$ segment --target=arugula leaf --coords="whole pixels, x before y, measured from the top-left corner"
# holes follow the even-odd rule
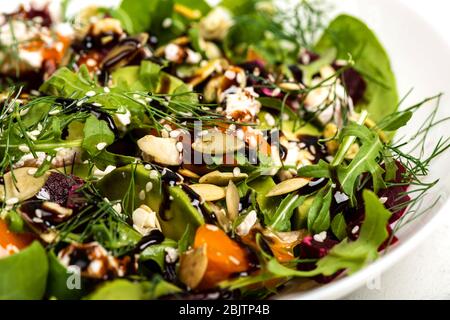
[[[35,242],[25,249],[8,257],[0,259],[0,300],[35,300],[42,299],[44,295],[46,285],[48,270],[48,265],[47,256],[45,250],[38,242]]]
[[[328,186],[319,191],[319,192],[315,197],[311,207],[308,213],[307,221],[308,225],[308,229],[311,233],[316,234],[326,231],[330,228],[330,209],[332,198],[332,189]]]
[[[146,248],[140,255],[140,260],[144,261],[151,260],[155,261],[160,267],[162,271],[164,268],[165,262],[166,248],[177,248],[177,242],[173,240],[169,239],[165,239],[162,243],[153,245]]]
[[[335,48],[338,50],[337,59],[348,59],[349,53],[355,61],[355,68],[363,77],[367,83],[367,88],[364,97],[364,102],[360,103],[359,107],[369,111],[371,119],[378,121],[397,110],[398,104],[398,96],[396,82],[389,58],[385,50],[373,32],[366,24],[356,18],[346,15],[340,15],[331,23],[324,33],[322,37],[316,45],[315,49],[318,53],[322,54],[331,48]]]
[[[329,164],[322,160],[321,159],[317,165],[312,165],[301,167],[298,171],[298,175],[299,177],[312,178],[331,178],[330,168]]]
[[[347,236],[347,226],[343,213],[338,213],[333,219],[331,223],[331,229],[333,233],[340,241],[344,240]]]
[[[288,232],[291,228],[291,222],[290,220],[293,214],[295,209],[297,208],[305,201],[306,197],[303,197],[297,194],[289,194],[281,203],[272,218],[269,227],[275,231],[282,232]]]
[[[96,89],[96,84],[90,77],[86,66],[82,65],[78,73],[73,72],[65,67],[58,69],[47,81],[43,83],[39,89],[43,93],[55,96],[67,98],[80,99],[84,97],[86,92]]]
[[[92,157],[95,157],[101,153],[105,148],[114,142],[115,137],[113,132],[109,129],[108,125],[105,121],[97,119],[95,116],[91,115],[87,119],[83,130],[84,136],[82,145],[83,149],[87,151]]]
[[[364,173],[368,172],[372,175],[374,188],[375,192],[386,187],[383,177],[384,170],[382,169],[377,160],[383,150],[383,146],[377,134],[371,131],[366,127],[355,124],[351,124],[342,130],[340,138],[341,142],[347,137],[354,136],[360,139],[362,143],[362,145],[357,155],[348,166],[338,166],[337,171],[338,177],[343,190],[351,199],[354,203],[354,195],[357,182],[360,176]]]

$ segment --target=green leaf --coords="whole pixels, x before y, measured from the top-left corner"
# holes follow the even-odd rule
[[[313,234],[318,234],[324,231],[327,231],[330,227],[330,209],[332,198],[332,189],[328,186],[320,191],[316,196],[310,209],[308,215],[308,230]]]
[[[375,260],[378,256],[378,249],[385,241],[389,236],[386,227],[391,216],[391,212],[384,208],[376,194],[368,190],[364,190],[363,195],[365,210],[365,219],[362,225],[358,240],[351,242],[348,240],[342,242],[333,248],[326,257],[320,260],[317,264],[317,270],[326,276],[332,275],[341,270],[346,269],[349,274],[355,273],[369,263]]]
[[[317,165],[312,165],[301,167],[298,171],[298,175],[299,177],[312,178],[331,178],[330,168],[329,164],[322,160],[321,159]]]
[[[318,261],[314,270],[310,271],[300,271],[294,270],[282,265],[275,259],[270,260],[266,266],[268,271],[273,274],[273,278],[290,277],[313,277],[321,274],[327,276],[333,275],[340,271],[345,270],[350,274],[357,272],[378,257],[378,251],[381,245],[385,242],[389,235],[387,231],[386,227],[391,216],[390,212],[384,208],[376,194],[368,190],[364,190],[363,195],[365,210],[365,219],[362,225],[358,240],[352,242],[347,239],[342,242],[331,249],[328,255]]]
[[[388,55],[372,30],[369,29],[366,24],[356,18],[346,15],[340,15],[331,23],[315,47],[316,52],[323,54],[332,47],[338,50],[337,59],[348,59],[350,54],[355,62],[354,68],[361,73],[367,84],[367,89],[364,96],[364,101],[357,106],[361,108],[369,111],[371,119],[378,121],[397,110],[398,104],[398,98],[396,82]]]
[[[178,242],[178,249],[180,254],[186,252],[193,243],[194,242],[195,234],[195,230],[188,224],[183,234]]]
[[[290,221],[295,209],[296,209],[305,201],[306,197],[302,197],[298,195],[294,194],[290,194],[282,201],[277,210],[272,218],[269,226],[275,231],[281,232],[285,232],[290,231],[291,227],[291,221]]]
[[[0,259],[0,300],[35,300],[42,299],[45,292],[48,270],[48,262],[46,253],[44,249],[38,242],[34,242],[32,245],[18,253],[12,255],[8,257]]]
[[[354,196],[355,190],[359,177],[363,174],[368,172],[372,175],[374,188],[375,192],[386,187],[383,177],[384,170],[380,166],[377,160],[381,155],[383,149],[383,145],[380,140],[377,134],[364,126],[360,126],[356,124],[351,124],[343,129],[340,136],[340,140],[343,141],[346,137],[355,136],[361,140],[362,144],[358,153],[348,166],[341,165],[337,169],[338,178],[344,192],[351,198],[352,204],[355,201]]]
[[[322,53],[321,57],[317,60],[307,65],[299,66],[303,72],[303,80],[306,85],[311,86],[312,84],[313,77],[320,72],[323,67],[331,65],[336,59],[337,52],[336,48],[330,48]]]
[[[78,290],[77,288],[69,289],[67,284],[70,283],[70,277],[77,276],[67,270],[67,268],[63,265],[60,262],[56,256],[53,252],[49,252],[48,256],[49,264],[49,272],[47,281],[46,296],[49,298],[56,298],[62,300],[76,300],[82,298],[83,295],[86,294],[88,286],[85,279],[81,278],[80,287]]]
[[[344,240],[347,236],[347,225],[343,214],[339,212],[333,219],[331,223],[331,229],[333,233],[340,241]]]
[[[274,216],[280,205],[280,200],[275,197],[266,197],[267,193],[276,185],[272,177],[268,176],[264,176],[254,180],[248,183],[248,187],[255,191],[256,195],[256,201],[260,210],[264,216],[264,220],[266,224],[270,224],[271,221]]]
[[[180,292],[181,290],[177,287],[163,280],[159,277],[155,277],[152,281],[138,282],[134,282],[122,279],[106,282],[99,286],[96,291],[95,291],[86,298],[89,300],[149,300],[156,299],[161,296]]]
[[[122,0],[120,7],[121,13],[132,19],[121,20],[124,24],[124,27],[130,28],[129,22],[131,21],[132,25],[132,29],[127,29],[128,32],[133,34],[142,32],[151,31],[155,34],[162,29],[162,21],[167,17],[171,17],[173,9],[173,0],[154,0],[150,1],[132,0]]]
[[[97,119],[95,116],[91,115],[87,119],[83,130],[84,136],[82,145],[83,149],[87,151],[92,157],[99,155],[106,147],[113,143],[115,138],[113,132],[109,129],[108,125],[105,121]]]
[[[256,9],[256,4],[262,0],[248,0],[244,1],[238,0],[222,0],[219,5],[227,9],[233,13],[235,15],[243,15],[247,14],[254,13]]]
[[[162,243],[149,246],[140,254],[140,260],[144,261],[151,260],[155,261],[160,267],[162,271],[163,270],[164,270],[166,250],[166,248],[177,248],[177,242],[170,239],[165,239]]]
[[[50,95],[67,98],[80,99],[85,97],[86,92],[96,89],[95,83],[89,78],[89,74],[86,75],[87,70],[85,65],[83,65],[78,73],[75,73],[65,67],[58,69],[47,81],[43,83],[39,90],[43,93]]]
[[[390,115],[385,118],[378,123],[377,126],[380,130],[387,131],[391,131],[389,132],[395,131],[407,125],[408,123],[411,119],[413,115],[413,113],[409,111],[405,111],[407,112],[397,112]]]

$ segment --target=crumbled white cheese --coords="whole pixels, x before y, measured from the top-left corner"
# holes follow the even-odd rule
[[[334,195],[334,197],[336,201],[337,204],[343,203],[349,200],[349,198],[346,194],[339,191],[337,191]]]
[[[180,46],[171,43],[166,46],[164,50],[166,60],[173,62],[178,62],[180,61],[180,57],[182,57],[182,50]]]
[[[205,17],[201,20],[199,25],[200,33],[203,39],[208,40],[223,40],[226,36],[233,23],[232,17],[229,11],[221,7],[216,7]]]
[[[325,231],[322,232],[313,236],[313,239],[317,242],[321,243],[325,241],[327,237],[327,232]]]
[[[186,62],[190,64],[199,64],[202,59],[202,55],[192,50],[188,49],[187,50],[187,55]]]
[[[238,88],[234,86],[227,90],[223,94],[224,99],[226,102],[226,107],[225,111],[226,115],[231,117],[237,120],[250,120],[256,116],[260,111],[261,107],[261,103],[256,99],[260,96],[250,87],[244,88]]]
[[[134,229],[144,236],[149,234],[152,230],[157,229],[161,229],[156,213],[147,206],[142,206],[133,211],[132,215],[133,225]]]
[[[126,131],[127,130],[127,126],[131,124],[131,114],[129,110],[127,108],[125,113],[115,113],[114,116],[114,121],[118,129],[122,131]]]

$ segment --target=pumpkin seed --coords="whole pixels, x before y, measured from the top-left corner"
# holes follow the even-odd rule
[[[212,184],[220,186],[227,186],[231,180],[233,182],[238,182],[248,178],[248,175],[244,173],[240,173],[236,175],[235,174],[231,172],[226,172],[214,171],[212,172],[207,174],[203,176],[199,179],[199,183],[204,184]]]
[[[224,59],[215,59],[213,60],[212,60],[207,64],[203,67],[199,68],[196,72],[193,78],[189,81],[189,85],[193,87],[194,87],[201,83],[207,79],[216,72],[221,72],[228,67],[228,62]]]
[[[226,189],[226,204],[227,208],[228,216],[231,221],[235,221],[239,214],[239,209],[240,199],[239,192],[236,186],[231,179],[228,186]]]
[[[6,201],[9,199],[17,198],[20,201],[28,200],[38,193],[39,191],[44,185],[47,180],[49,173],[47,173],[37,178],[27,172],[34,168],[25,167],[14,169],[14,170],[7,173],[3,176],[4,182],[4,188],[2,198]]]
[[[197,179],[201,177],[197,174],[196,173],[184,168],[180,168],[178,171],[179,174],[185,177],[190,178]]]
[[[211,202],[208,202],[207,204],[212,212],[215,216],[220,227],[227,233],[231,230],[232,224],[225,210],[217,205]]]
[[[171,166],[176,166],[181,164],[182,160],[180,153],[177,148],[177,139],[173,138],[162,138],[151,135],[148,135],[137,141],[137,143],[140,149],[144,154],[144,160],[154,161],[160,164]]]
[[[195,184],[189,186],[191,189],[201,197],[203,201],[218,201],[224,199],[226,196],[225,190],[222,188],[215,185],[209,184]]]
[[[282,182],[271,189],[266,196],[267,197],[272,197],[284,195],[298,190],[308,185],[311,180],[310,179],[298,178],[294,178]]]
[[[244,148],[246,144],[241,140],[234,136],[227,135],[219,131],[209,131],[200,137],[196,139],[192,146],[195,151],[206,154],[217,155],[233,153]]]
[[[284,82],[286,83],[281,83],[278,85],[280,89],[287,91],[298,91],[302,90],[302,88],[298,83]]]
[[[206,247],[206,243],[200,247],[196,249],[188,251],[182,255],[181,254],[180,260],[179,277],[181,281],[187,286],[192,289],[197,288],[206,272],[208,264],[208,261]]]

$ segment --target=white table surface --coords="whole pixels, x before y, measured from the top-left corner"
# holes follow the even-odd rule
[[[347,299],[450,299],[450,212],[447,213],[430,238],[407,257],[368,286],[362,288],[347,297]],[[407,5],[411,7],[435,27],[437,32],[447,39],[450,46],[450,20],[448,16],[450,5],[450,1],[444,0],[401,0]],[[443,210],[450,211],[450,204]],[[450,94],[450,85],[447,94]]]

